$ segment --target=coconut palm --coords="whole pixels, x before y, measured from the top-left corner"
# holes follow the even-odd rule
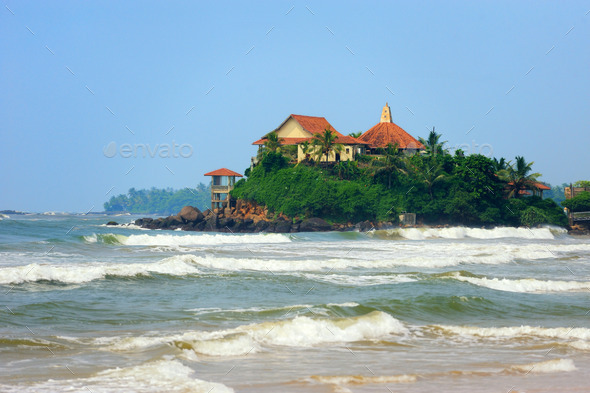
[[[425,146],[426,152],[432,155],[443,155],[444,151],[443,147],[446,141],[440,142],[440,137],[441,139],[442,134],[437,134],[433,126],[432,132],[431,130],[427,139],[419,137],[419,141]]]
[[[529,189],[536,189],[535,183],[537,182],[537,178],[542,175],[539,173],[531,173],[534,162],[527,163],[523,156],[517,156],[514,165],[508,165],[506,169],[501,170],[498,174],[501,179],[507,182],[508,198],[520,197],[522,191]]]
[[[283,141],[283,138],[279,138],[277,133],[273,131],[267,135],[266,139],[264,142],[264,147],[266,151],[277,152],[279,152]]]
[[[403,161],[400,158],[398,144],[393,144],[389,143],[381,152],[381,159],[375,160],[371,163],[374,167],[374,174],[385,173],[388,178],[388,188],[391,188],[391,181],[393,173],[398,172],[407,173],[405,170]]]
[[[314,147],[310,141],[308,140],[302,141],[299,145],[304,158],[302,161],[304,161],[308,160],[308,157],[312,152],[314,148]]]
[[[497,173],[503,170],[506,170],[510,164],[510,162],[507,162],[504,157],[500,158],[500,160],[494,157],[493,159],[494,169],[496,173]]]
[[[318,162],[320,161],[322,156],[325,155],[326,159],[326,162],[328,162],[330,152],[334,151],[336,153],[340,153],[343,149],[343,145],[337,142],[338,136],[328,128],[323,131],[323,133],[315,134],[312,140],[312,144],[319,148],[317,152],[318,158]]]
[[[358,138],[364,133],[361,131],[357,132],[355,132],[349,133],[349,136],[356,138]]]

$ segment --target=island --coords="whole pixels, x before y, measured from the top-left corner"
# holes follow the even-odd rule
[[[568,215],[551,199],[543,199],[543,191],[551,189],[537,179],[542,175],[532,171],[533,163],[518,155],[513,161],[494,158],[479,153],[467,154],[461,149],[451,151],[433,127],[426,138],[416,139],[392,121],[390,107],[386,104],[382,110],[380,121],[365,132],[341,135],[325,118],[292,114],[274,130],[253,142],[259,151],[243,175],[225,168],[204,174],[211,177],[211,207],[206,209],[186,205],[177,214],[156,219],[140,218],[134,223],[145,228],[238,233],[245,232],[274,232],[281,233],[305,231],[353,230],[362,231],[400,226],[462,226],[490,228],[499,226],[532,227],[546,224],[568,227]]]

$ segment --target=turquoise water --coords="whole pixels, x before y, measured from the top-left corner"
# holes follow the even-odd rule
[[[103,224],[113,218],[102,216],[34,215],[5,217],[0,222],[0,359],[0,391],[11,392],[304,392],[427,392],[588,391],[590,386],[590,238],[573,238],[558,228],[438,229],[403,229],[365,233],[224,234],[142,230],[134,227],[108,227]],[[132,222],[136,217],[122,216],[119,222]]]

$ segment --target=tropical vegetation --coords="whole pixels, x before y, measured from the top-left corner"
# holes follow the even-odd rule
[[[334,136],[329,129],[314,138],[310,144],[303,147],[311,152],[308,159],[298,164],[278,149],[262,149],[259,165],[245,172],[248,178],[238,181],[232,193],[232,197],[255,201],[268,207],[270,211],[297,218],[318,216],[333,222],[385,221],[396,222],[401,212],[417,212],[418,221],[427,224],[459,224],[475,226],[556,224],[566,226],[567,220],[562,209],[553,200],[532,196],[524,197],[522,190],[532,188],[540,175],[532,172],[532,164],[519,155],[513,163],[503,158],[493,159],[478,154],[466,155],[460,150],[451,155],[433,128],[428,137],[420,140],[426,149],[426,153],[404,154],[394,145],[387,146],[376,156],[357,156],[356,160],[332,163],[320,162],[322,158],[339,149]]]
[[[109,201],[103,204],[105,212],[125,212],[141,214],[155,214],[166,215],[177,214],[184,206],[189,205],[197,207],[203,211],[210,206],[211,200],[211,192],[210,187],[201,183],[194,188],[186,188],[179,190],[150,188],[137,190],[134,188],[129,189],[128,193],[111,197]]]

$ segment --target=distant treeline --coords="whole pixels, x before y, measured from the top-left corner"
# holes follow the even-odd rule
[[[164,189],[153,188],[137,190],[134,188],[129,189],[128,193],[111,197],[109,201],[104,203],[104,210],[108,212],[125,212],[143,214],[156,214],[167,215],[176,214],[185,206],[190,205],[198,208],[204,210],[210,206],[211,196],[210,187],[201,183],[195,188],[186,188],[178,190],[174,190],[170,188]]]

